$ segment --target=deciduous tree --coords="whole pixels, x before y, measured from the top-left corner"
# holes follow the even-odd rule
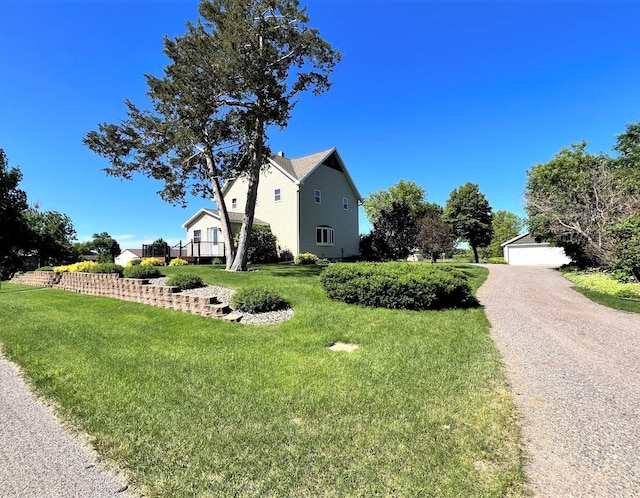
[[[369,194],[363,204],[365,213],[372,226],[381,214],[382,210],[387,210],[391,208],[393,202],[397,201],[405,203],[409,206],[411,215],[415,221],[432,214],[441,214],[442,208],[434,203],[430,203],[426,201],[427,191],[413,180],[408,181],[400,179],[397,184],[386,190],[382,190],[375,192]]]
[[[104,262],[113,262],[115,258],[122,252],[117,241],[106,232],[92,234],[93,238],[89,243],[88,247],[98,255],[100,260]]]
[[[444,253],[453,253],[455,246],[455,236],[449,224],[442,220],[441,216],[433,215],[421,219],[418,223],[419,232],[417,238],[417,244],[424,254],[429,256],[432,263],[435,263],[438,257]]]
[[[19,266],[18,250],[25,248],[28,231],[24,214],[28,208],[27,194],[18,186],[22,179],[22,174],[19,168],[15,167],[10,168],[4,150],[0,149],[0,275],[13,273]]]
[[[487,247],[481,250],[483,257],[489,258],[503,257],[503,251],[501,244],[519,235],[524,225],[524,220],[516,214],[506,210],[499,210],[494,213],[492,222],[493,234],[491,241]]]
[[[76,237],[76,232],[71,220],[67,215],[54,211],[40,212],[36,206],[27,210],[25,217],[29,227],[30,237],[29,250],[38,256],[39,265],[43,266],[67,263],[71,262],[74,256],[73,243]]]
[[[110,174],[130,179],[136,171],[165,182],[161,196],[170,202],[183,202],[187,192],[214,197],[221,215],[223,241],[227,249],[227,269],[246,270],[249,233],[252,227],[260,172],[270,154],[267,131],[273,126],[286,127],[299,93],[309,90],[318,95],[330,88],[329,76],[340,55],[320,36],[318,30],[308,27],[309,17],[296,0],[203,0],[199,8],[200,18],[196,24],[187,23],[187,34],[173,40],[165,39],[165,53],[171,60],[162,79],[147,75],[152,111],[142,111],[127,100],[128,119],[117,125],[103,123],[97,132],[90,132],[84,141],[88,147],[111,160]],[[222,184],[227,177],[245,175],[248,179],[247,201],[237,251],[233,242],[228,214],[222,193]]]
[[[475,262],[479,262],[478,248],[488,245],[491,241],[493,233],[492,222],[493,217],[492,209],[484,195],[479,190],[479,186],[470,182],[451,192],[446,204],[443,215],[443,219],[452,226],[453,231],[458,239],[468,242],[473,252]]]
[[[393,201],[388,209],[383,208],[373,226],[372,232],[361,239],[361,255],[364,259],[385,261],[392,260],[405,259],[415,247],[417,232],[417,223],[411,213],[411,208],[406,202],[398,201]]]
[[[586,141],[560,150],[549,162],[536,165],[528,171],[525,192],[526,203],[525,210],[528,216],[529,227],[533,235],[543,237],[564,248],[566,253],[579,263],[598,266],[608,264],[613,241],[608,229],[640,210],[640,196],[635,188],[629,184],[628,177],[620,174],[617,166],[611,158],[603,154],[596,155],[586,152]]]

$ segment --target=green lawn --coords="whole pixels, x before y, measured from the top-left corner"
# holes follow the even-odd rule
[[[515,410],[500,367],[498,354],[488,334],[488,323],[481,308],[423,312],[366,309],[327,300],[319,283],[319,267],[261,266],[246,274],[227,273],[219,267],[165,268],[166,273],[197,272],[206,282],[235,287],[257,284],[276,289],[295,307],[295,317],[279,325],[257,326],[227,323],[143,305],[49,289],[28,290],[4,282],[0,290],[0,338],[7,356],[21,365],[37,390],[57,403],[64,416],[88,433],[98,452],[128,472],[130,483],[147,496],[387,496],[489,497],[523,495],[522,451]],[[325,345],[338,340],[360,344],[354,353],[328,351]],[[487,276],[485,268],[467,266],[475,287]]]

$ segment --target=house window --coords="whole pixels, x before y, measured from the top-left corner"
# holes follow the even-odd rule
[[[281,190],[282,189],[278,188],[274,190],[274,201],[276,202],[280,202],[281,200]]]
[[[315,203],[320,204],[321,202],[321,191],[316,189],[314,192]]]
[[[207,238],[206,242],[217,244],[218,242],[218,228],[216,227],[209,227],[211,228],[207,228]]]
[[[194,230],[193,235],[193,243],[200,243],[201,241],[201,230]]]
[[[344,210],[348,210],[349,206],[349,199],[345,197],[344,199],[343,197],[343,208]]]
[[[330,246],[334,245],[334,229],[330,227],[316,227],[316,241],[317,245]]]
[[[231,208],[233,209],[237,209],[237,198],[232,198],[231,204]]]

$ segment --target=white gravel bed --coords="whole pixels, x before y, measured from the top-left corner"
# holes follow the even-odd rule
[[[294,314],[294,310],[291,308],[281,310],[256,314],[241,312],[242,316],[241,323],[248,324],[261,325],[276,324],[290,319]],[[194,289],[190,289],[181,291],[182,294],[210,297],[215,296],[220,303],[229,305],[232,295],[237,291],[228,287],[212,285],[207,286]],[[166,285],[167,277],[162,277],[149,280],[150,285],[162,286]]]

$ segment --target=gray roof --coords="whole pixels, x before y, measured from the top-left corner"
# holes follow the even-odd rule
[[[206,213],[220,220],[220,215],[218,210],[209,208],[201,208],[198,212],[183,224],[183,228],[187,228],[197,218],[203,213]],[[231,223],[241,224],[245,213],[234,212],[228,211],[229,218]],[[257,225],[269,226],[269,223],[266,222],[257,218],[254,218],[254,224]]]

